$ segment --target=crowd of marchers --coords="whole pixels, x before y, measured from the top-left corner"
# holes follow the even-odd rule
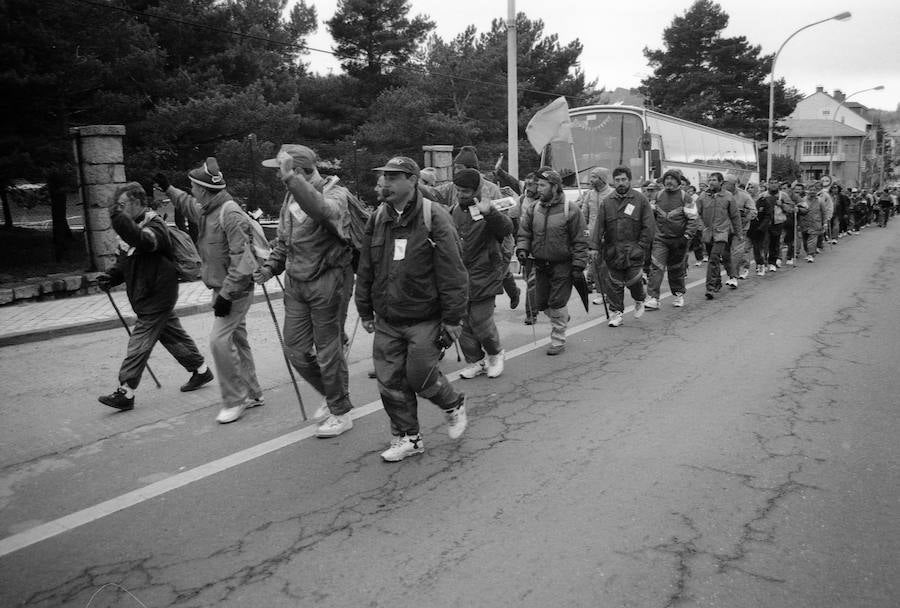
[[[119,372],[119,387],[99,401],[118,410],[131,410],[152,348],[159,341],[191,375],[180,390],[193,391],[218,378],[222,404],[216,420],[223,424],[239,420],[248,408],[265,405],[245,324],[255,285],[283,276],[283,349],[289,363],[324,399],[315,414],[317,437],[337,437],[353,427],[347,360],[349,342],[345,327],[350,300],[354,300],[361,326],[373,335],[374,373],[393,437],[381,458],[392,463],[425,451],[418,418],[418,397],[431,401],[445,413],[449,437],[460,438],[467,426],[466,396],[450,383],[438,366],[444,351],[457,343],[467,364],[459,376],[496,378],[504,372],[505,354],[494,317],[496,297],[506,291],[515,310],[523,297],[509,268],[514,255],[525,281],[525,324],[533,324],[541,311],[551,320],[548,356],[565,352],[569,300],[575,288],[585,300],[593,288],[612,328],[623,324],[626,288],[634,302],[634,319],[660,307],[662,283],[666,274],[673,308],[684,307],[689,257],[706,266],[706,299],[715,299],[724,285],[733,290],[754,271],[758,278],[803,259],[811,264],[824,247],[875,223],[884,227],[897,206],[897,191],[847,191],[838,184],[769,181],[761,187],[714,171],[698,189],[676,170],[667,170],[659,180],[635,184],[629,167],[591,169],[589,186],[576,200],[567,198],[560,174],[546,166],[518,181],[496,164],[490,180],[480,172],[476,149],[465,146],[454,159],[452,181],[436,185],[434,172],[401,155],[376,168],[378,207],[357,227],[351,208],[355,198],[336,178],[319,175],[316,152],[305,146],[286,143],[276,157],[261,164],[276,170],[285,187],[276,236],[263,260],[251,258],[253,220],[229,195],[224,174],[213,157],[189,173],[190,193],[174,187],[159,173],[154,184],[194,226],[203,282],[212,290],[211,367],[174,312],[179,285],[174,229],[155,213],[152,194],[133,182],[119,188],[110,204],[111,224],[125,247],[116,265],[97,280],[103,290],[123,282],[137,318]]]

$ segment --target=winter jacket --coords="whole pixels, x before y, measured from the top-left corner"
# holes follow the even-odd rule
[[[701,228],[699,216],[690,196],[679,189],[673,192],[661,190],[657,198],[655,208],[652,209],[656,227],[655,239],[675,239],[686,238],[691,239]]]
[[[756,218],[757,212],[756,206],[750,194],[743,190],[737,189],[733,194],[737,205],[741,220],[741,234],[746,235],[748,229],[751,221]]]
[[[820,197],[816,196],[807,196],[798,206],[798,222],[800,230],[805,233],[814,234],[823,234],[826,221],[825,207]]]
[[[426,230],[422,212],[423,195],[417,190],[400,215],[391,204],[383,203],[368,221],[360,255],[355,296],[356,307],[362,320],[372,320],[376,314],[391,324],[406,324],[439,319],[448,324],[458,325],[467,312],[467,291],[468,277],[462,258],[459,237],[448,211],[436,202],[431,205],[431,232]]]
[[[550,263],[566,262],[571,263],[574,269],[583,269],[587,266],[588,256],[587,237],[584,233],[584,216],[575,204],[565,205],[564,193],[558,192],[549,202],[538,201],[531,207],[522,210],[516,248],[530,254],[539,263]],[[564,215],[568,206],[568,216]]]
[[[646,255],[648,255],[655,231],[655,223],[649,201],[643,194],[631,188],[626,194],[622,195],[614,191],[600,206],[591,239],[591,248],[602,252],[603,258],[609,268],[619,270],[642,266]]]
[[[201,278],[207,287],[219,290],[219,295],[228,300],[236,300],[245,296],[254,288],[250,275],[239,272],[238,268],[248,237],[251,219],[237,206],[221,215],[224,222],[220,222],[220,206],[233,198],[227,191],[223,190],[213,194],[205,193],[198,199],[171,185],[166,191],[176,208],[192,222],[198,225],[197,249],[202,261]]]
[[[342,187],[326,181],[323,193],[297,175],[291,175],[285,182],[288,192],[281,207],[276,238],[269,257],[264,265],[276,275],[285,270],[292,280],[304,282],[316,279],[324,272],[332,268],[345,268],[351,261],[352,255],[346,240],[345,225],[348,215],[347,191]]]
[[[763,238],[773,223],[774,213],[775,206],[780,197],[780,193],[773,194],[766,192],[757,199],[756,204],[757,213],[756,220],[756,228],[754,234],[750,236],[756,240]]]
[[[830,222],[834,214],[834,201],[830,194],[824,191],[820,191],[817,196],[822,204],[826,225]]]
[[[474,204],[468,207],[457,205],[452,208],[450,212],[461,241],[463,262],[468,273],[469,301],[476,302],[495,296],[503,291],[502,282],[508,270],[508,259],[503,251],[502,242],[512,231],[512,221],[507,215],[492,208],[488,214],[481,216]],[[475,215],[470,211],[475,209]]]
[[[600,206],[607,197],[613,194],[614,190],[609,185],[605,185],[599,192],[593,188],[584,192],[579,202],[583,214],[585,219],[585,226],[589,236],[592,234]]]
[[[173,259],[172,247],[166,224],[158,215],[154,214],[147,219],[142,216],[142,227],[118,208],[113,206],[110,213],[113,229],[132,248],[126,253],[121,255],[109,273],[111,286],[125,282],[127,294],[133,310],[138,315],[159,313],[173,310],[178,296],[178,286],[177,271]]]
[[[714,194],[705,192],[698,197],[697,204],[699,214],[703,224],[702,240],[706,243],[713,242],[727,242],[731,235],[740,234],[741,226],[740,214],[734,197],[726,191],[719,191]]]

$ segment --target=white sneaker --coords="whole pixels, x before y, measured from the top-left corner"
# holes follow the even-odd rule
[[[505,358],[505,351],[501,350],[497,355],[488,355],[486,358],[486,374],[488,378],[495,378],[502,374],[504,370]]]
[[[809,263],[813,263],[815,260],[813,256],[812,255],[808,255],[805,260]]]
[[[744,280],[748,278],[750,273],[750,272],[749,268],[745,268],[743,269],[742,269],[738,277],[740,279]]]
[[[795,262],[794,258],[790,258],[786,260],[786,264],[789,266],[794,266]]]
[[[675,295],[672,302],[673,307],[683,307],[685,303],[683,295]]]
[[[838,244],[838,243],[837,239],[832,238],[830,242],[832,244]]]
[[[698,260],[700,261],[695,262],[694,266],[697,267],[699,267],[703,265],[703,260]]]
[[[619,312],[611,312],[610,317],[608,321],[608,327],[618,327],[622,324],[623,320],[623,313]]]
[[[342,415],[330,415],[318,425],[316,432],[316,436],[320,438],[326,438],[335,437],[351,429],[353,425],[351,414],[349,412]]]
[[[634,305],[634,318],[639,318],[644,315],[645,309],[645,305],[644,301],[636,301]]]
[[[756,275],[760,277],[765,276],[766,270],[765,266],[761,266],[757,268]]]
[[[260,396],[258,397],[248,397],[246,404],[246,409],[257,407],[261,407],[265,405],[264,397]]]
[[[644,307],[648,310],[658,310],[660,306],[657,298],[650,296],[644,301]]]
[[[777,271],[777,267],[775,265],[771,264],[768,267],[768,271],[772,272],[776,272]]]
[[[230,423],[239,419],[247,407],[247,403],[246,401],[238,405],[230,407],[222,407],[216,418],[216,421],[221,424],[225,424]]]
[[[460,377],[467,379],[472,379],[487,372],[487,364],[485,359],[481,360],[471,364],[467,367],[460,371]]]
[[[413,436],[395,436],[392,440],[389,448],[381,453],[381,457],[388,462],[398,462],[412,455],[424,453],[424,446],[422,440],[421,435],[415,435]]]
[[[779,268],[783,266],[782,261],[779,257],[777,260],[776,258],[776,267]]]
[[[732,289],[737,289],[738,285],[738,281],[736,278],[732,277],[725,282],[725,285]]]
[[[460,404],[453,409],[445,411],[445,418],[448,424],[448,434],[451,439],[458,439],[463,433],[467,425],[467,414],[465,406],[467,396],[463,394]]]
[[[313,414],[312,419],[315,420],[322,420],[330,416],[330,411],[328,407],[327,400],[323,399],[320,405],[317,409]]]
[[[603,297],[601,296],[597,296],[592,300],[592,304],[597,305],[602,305],[603,303]]]

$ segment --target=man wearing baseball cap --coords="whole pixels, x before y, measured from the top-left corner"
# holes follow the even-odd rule
[[[467,426],[465,395],[455,390],[438,367],[443,347],[460,337],[467,308],[467,273],[462,260],[458,234],[450,215],[443,206],[423,197],[418,187],[420,169],[412,158],[397,156],[374,170],[382,172],[384,202],[370,220],[363,241],[357,275],[355,301],[364,330],[374,334],[373,355],[381,400],[390,420],[392,439],[390,446],[380,455],[385,461],[396,462],[424,451],[417,411],[418,395],[430,400],[444,411],[450,438],[459,438]]]
[[[320,175],[316,167],[316,153],[308,147],[296,144],[282,145],[276,158],[263,161],[263,166],[278,168],[280,177],[288,190],[280,212],[278,230],[269,258],[254,274],[254,280],[261,285],[285,270],[284,299],[284,338],[286,355],[302,377],[326,399],[314,416],[321,421],[315,433],[319,438],[335,437],[352,428],[351,405],[348,390],[348,369],[342,346],[342,307],[346,296],[345,283],[352,278],[348,275],[351,259],[344,232],[344,221],[348,212],[346,189],[329,184]]]
[[[569,316],[567,305],[573,286],[573,281],[582,277],[588,262],[588,251],[584,217],[577,205],[566,202],[560,174],[549,167],[543,167],[535,173],[539,202],[523,212],[520,222],[517,244],[517,257],[524,267],[530,254],[533,259],[535,278],[535,308],[546,313],[551,321],[550,345],[545,354],[554,356],[564,352],[566,344],[566,332]]]

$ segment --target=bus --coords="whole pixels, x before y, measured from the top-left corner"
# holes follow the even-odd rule
[[[642,180],[657,179],[669,169],[677,169],[695,186],[700,187],[712,172],[736,175],[743,184],[759,181],[758,153],[756,143],[752,140],[643,108],[623,105],[592,105],[569,109],[574,150],[567,140],[549,143],[542,156],[542,164],[551,166],[561,174],[568,198],[573,199],[579,195],[576,187],[589,188],[590,169],[600,166],[612,170],[619,165],[631,168],[633,187],[639,187]]]

